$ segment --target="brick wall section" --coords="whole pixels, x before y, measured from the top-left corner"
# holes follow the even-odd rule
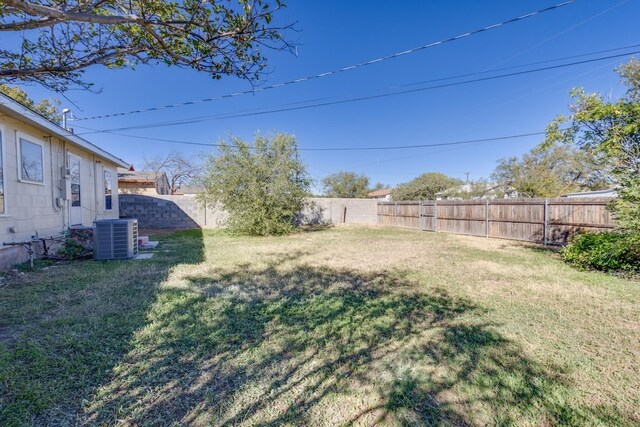
[[[168,196],[151,196],[128,194],[120,194],[120,218],[134,218],[138,219],[138,227],[143,228],[174,229],[195,228],[202,228],[204,224],[204,218],[201,218],[203,209],[199,209],[196,198],[178,199],[173,200],[165,198]]]
[[[219,228],[223,223],[226,216],[224,210],[219,207],[204,206],[197,200],[196,195],[154,196],[127,194],[120,194],[120,216],[124,218],[137,218],[140,228],[172,229],[189,228]],[[372,199],[310,198],[311,207],[305,210],[302,215],[304,223],[356,224],[373,225],[377,224],[377,201]]]

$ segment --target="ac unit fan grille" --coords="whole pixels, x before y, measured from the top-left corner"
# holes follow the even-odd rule
[[[138,254],[138,227],[136,219],[118,219],[116,220],[100,220],[94,222],[94,258],[98,260],[121,259],[126,259],[134,257]]]

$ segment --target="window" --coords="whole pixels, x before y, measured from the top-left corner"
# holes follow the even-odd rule
[[[110,171],[104,170],[104,183],[105,205],[105,210],[112,210],[112,175]]]
[[[42,145],[28,140],[22,137],[19,139],[20,144],[21,179],[25,181],[40,183],[44,183],[43,152]]]
[[[5,201],[4,182],[3,175],[4,171],[3,154],[3,133],[0,129],[0,215],[6,213],[5,208]]]

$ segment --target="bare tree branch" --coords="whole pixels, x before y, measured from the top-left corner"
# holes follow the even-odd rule
[[[164,156],[157,156],[151,159],[145,161],[144,170],[155,172],[156,179],[160,178],[162,174],[166,174],[169,184],[169,191],[172,195],[185,185],[189,185],[193,180],[199,176],[203,169],[202,165],[194,159],[186,157],[177,151],[173,151]]]
[[[26,76],[64,72],[69,72],[79,70],[89,66],[101,63],[112,58],[118,57],[124,54],[134,54],[142,50],[135,51],[131,49],[124,49],[124,48],[119,51],[96,57],[90,60],[81,61],[74,65],[65,67],[43,67],[27,69],[4,70],[0,70],[0,76],[9,76],[13,77]]]
[[[135,15],[129,15],[121,16],[101,15],[78,12],[68,12],[59,8],[42,5],[21,0],[4,0],[1,2],[33,16],[43,16],[50,19],[57,19],[63,21],[70,21],[87,22],[112,25],[117,24],[136,23],[140,23],[140,18]]]

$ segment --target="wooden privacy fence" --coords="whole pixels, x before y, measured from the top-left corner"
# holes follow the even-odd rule
[[[565,244],[572,235],[581,230],[607,230],[616,227],[613,217],[607,209],[607,205],[612,199],[562,198],[552,199],[510,199],[458,201],[446,200],[415,202],[379,202],[378,207],[378,224],[438,232],[444,232],[516,240],[520,240],[550,244]]]

